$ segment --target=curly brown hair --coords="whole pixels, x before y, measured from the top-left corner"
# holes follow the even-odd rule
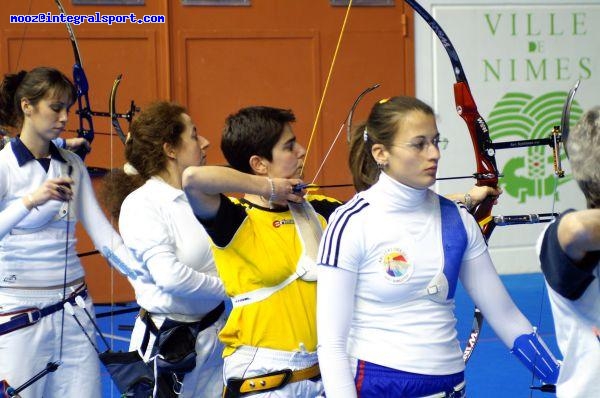
[[[152,104],[139,114],[132,123],[125,147],[125,157],[129,165],[132,166],[128,172],[122,168],[113,170],[104,177],[103,188],[100,194],[101,200],[113,217],[118,218],[123,200],[132,192],[141,186],[151,177],[156,175],[165,170],[167,162],[166,154],[163,149],[165,143],[177,148],[181,143],[181,136],[185,129],[185,125],[182,116],[188,111],[183,107],[173,102],[161,101]]]

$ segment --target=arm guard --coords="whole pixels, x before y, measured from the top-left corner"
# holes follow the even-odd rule
[[[560,364],[534,330],[534,333],[521,335],[515,339],[513,347],[511,351],[538,379],[547,384],[555,384],[558,377]]]

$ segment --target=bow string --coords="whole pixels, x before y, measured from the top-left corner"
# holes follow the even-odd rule
[[[78,43],[74,31],[70,23],[66,22],[66,26],[72,46],[75,62],[73,66],[73,82],[76,88],[77,94],[77,99],[78,107],[77,114],[79,118],[79,127],[77,130],[77,136],[85,139],[90,145],[94,139],[94,129],[88,91],[89,91],[89,84],[82,63]],[[81,146],[76,152],[79,157],[83,160],[89,151],[85,146]],[[65,10],[60,0],[54,0],[61,14],[68,15]]]
[[[420,4],[413,0],[405,0],[423,19],[431,28],[448,54],[456,80],[454,84],[454,92],[456,111],[465,122],[469,131],[474,151],[477,168],[477,172],[472,175],[477,181],[476,186],[484,186],[497,187],[500,174],[496,165],[495,153],[489,133],[489,129],[485,120],[479,113],[476,103],[470,89],[466,75],[457,52],[451,41],[438,23]],[[489,239],[488,224],[484,221],[490,217],[495,198],[489,197],[476,208],[473,214],[482,227],[483,234]]]
[[[316,113],[306,149],[305,159],[308,159],[308,155],[316,132],[322,109],[324,103],[335,65],[344,34],[347,23],[348,22],[353,0],[349,0],[338,38],[332,59],[329,68],[328,73],[320,100],[318,108]],[[329,149],[325,158],[321,163],[315,176],[312,184],[300,184],[296,189],[304,189],[310,185],[316,187],[314,183],[326,160],[342,130],[343,124]],[[306,163],[305,161],[301,169],[301,175],[303,174]]]
[[[495,156],[496,149],[500,149],[544,145],[548,145],[553,148],[554,166],[554,172],[557,177],[565,176],[560,161],[561,128],[557,127],[552,132],[549,138],[544,139],[526,140],[496,143],[492,142],[487,124],[479,112],[458,54],[451,41],[436,20],[418,3],[414,0],[404,0],[408,5],[423,18],[436,35],[449,56],[456,82],[454,86],[454,92],[456,111],[465,122],[469,131],[478,170],[471,177],[477,180],[476,186],[484,186],[497,187],[498,180],[501,175],[498,169]],[[484,238],[488,242],[495,225],[511,225],[552,221],[556,215],[553,211],[549,213],[511,216],[501,216],[491,217],[495,197],[487,197],[472,213],[480,225]],[[478,341],[484,318],[479,309],[475,307],[472,329],[463,354],[465,364],[469,359]],[[565,125],[563,120],[563,131]]]
[[[477,186],[486,186],[497,187],[499,174],[495,158],[495,152],[491,147],[491,140],[488,125],[479,113],[468,83],[467,78],[456,50],[442,28],[432,16],[418,3],[412,0],[404,0],[407,4],[423,18],[439,39],[448,54],[456,80],[454,84],[454,95],[457,112],[467,125],[470,135],[477,165],[477,171],[473,176],[477,181]],[[466,364],[471,356],[479,339],[484,320],[484,316],[476,306],[470,335],[463,353],[463,359]],[[482,232],[487,242],[491,232],[490,223],[486,222],[482,225],[481,223],[489,219],[495,198],[487,198],[472,212],[482,228]]]
[[[86,139],[90,145],[94,139],[94,133],[93,116],[110,117],[113,126],[121,142],[125,144],[126,136],[121,128],[118,118],[124,118],[130,124],[135,114],[139,109],[132,100],[130,107],[127,113],[120,113],[116,112],[116,97],[118,88],[122,78],[122,74],[118,75],[113,84],[109,98],[109,112],[104,112],[92,111],[89,98],[89,86],[87,77],[84,69],[76,36],[72,26],[69,22],[65,22],[66,26],[72,46],[74,58],[73,73],[73,82],[76,88],[78,108],[77,113],[79,120],[79,126],[77,130],[77,136]],[[89,151],[86,147],[82,146],[76,152],[83,161]],[[67,15],[61,0],[54,0],[61,14]]]
[[[311,183],[309,184],[300,184],[293,189],[297,192],[301,191],[302,189],[315,190],[313,189],[331,188],[352,187],[354,184],[345,184],[319,185],[315,184],[316,180],[335,145],[343,130],[346,126],[347,141],[348,145],[350,143],[353,115],[356,108],[364,96],[381,86],[377,83],[365,89],[358,95],[350,109],[345,119],[341,124],[336,135],[332,141],[315,174]]]
[[[130,125],[135,114],[135,113],[140,111],[139,107],[136,106],[134,101],[132,100],[130,104],[130,107],[127,113],[117,113],[116,108],[116,101],[117,91],[122,79],[122,74],[119,74],[113,83],[113,84],[109,98],[109,115],[111,119],[111,125],[115,130],[121,142],[124,144],[126,143],[127,137],[120,125],[119,118],[125,118]]]

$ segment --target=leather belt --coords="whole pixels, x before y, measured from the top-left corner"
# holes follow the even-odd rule
[[[200,332],[213,325],[221,316],[225,310],[225,303],[222,302],[204,316],[201,320],[192,322],[178,322],[181,324],[197,325]],[[159,330],[150,316],[153,315],[142,307],[139,312],[139,317],[146,326],[146,328],[140,349],[145,352],[148,347],[150,332],[155,336],[159,335]],[[169,320],[168,315],[166,320]]]
[[[287,369],[249,378],[231,378],[227,380],[227,384],[224,390],[223,398],[236,398],[259,392],[265,392],[279,389],[290,383],[296,382],[309,379],[320,379],[320,371],[318,363],[310,367],[294,371]]]

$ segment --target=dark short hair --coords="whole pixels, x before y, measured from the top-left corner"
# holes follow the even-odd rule
[[[221,140],[221,149],[229,165],[241,172],[252,173],[249,161],[252,156],[258,155],[270,161],[272,160],[272,150],[280,138],[286,125],[296,121],[295,117],[291,110],[262,106],[241,108],[238,112],[227,117]]]

